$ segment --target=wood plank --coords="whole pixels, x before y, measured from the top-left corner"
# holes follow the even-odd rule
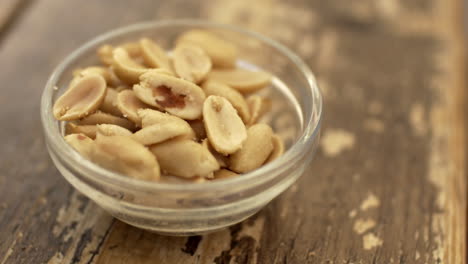
[[[301,1],[262,0],[245,2],[224,0],[202,4],[182,0],[157,3],[149,0],[134,2],[130,8],[128,1],[93,1],[84,6],[76,1],[35,1],[5,40],[0,55],[0,88],[5,96],[0,96],[0,123],[9,125],[1,128],[0,170],[0,263],[182,263],[465,263],[466,205],[465,153],[464,112],[464,42],[460,39],[461,31],[454,23],[459,23],[457,0],[405,1],[401,0],[349,2],[345,0],[321,1]],[[179,17],[203,17],[215,21],[240,25],[277,39],[302,56],[317,76],[325,97],[325,116],[321,148],[306,174],[286,192],[254,217],[229,229],[201,237],[173,238],[147,233],[115,220],[70,187],[51,164],[39,132],[38,99],[48,75],[63,57],[90,37],[115,27],[139,21]]]

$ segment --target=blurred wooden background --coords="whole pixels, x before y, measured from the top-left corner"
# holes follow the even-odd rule
[[[0,5],[0,217],[0,263],[350,263],[466,263],[466,208],[465,59],[462,23],[462,0],[329,0],[183,1],[124,1],[1,0]],[[325,98],[325,112],[321,147],[307,173],[287,191],[257,215],[241,224],[213,234],[184,238],[164,237],[139,230],[115,220],[73,189],[54,168],[45,149],[39,116],[39,98],[49,74],[66,55],[91,38],[108,30],[135,22],[175,18],[199,18],[242,26],[278,40],[300,55],[316,74]]]

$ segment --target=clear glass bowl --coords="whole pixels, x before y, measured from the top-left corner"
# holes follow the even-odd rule
[[[313,75],[305,63],[284,46],[259,34],[232,26],[192,20],[174,20],[138,24],[132,25],[103,34],[87,43],[72,53],[55,69],[47,83],[41,99],[41,117],[47,145],[51,158],[62,175],[77,189],[115,217],[133,226],[159,233],[171,235],[190,235],[203,233],[223,228],[239,222],[253,215],[297,180],[304,172],[312,158],[319,139],[320,123],[322,112],[322,98]],[[52,112],[53,105],[58,96],[66,89],[74,69],[99,63],[95,51],[102,44],[117,44],[145,37],[153,38],[166,49],[172,47],[174,41],[180,33],[195,28],[211,30],[236,44],[239,49],[239,66],[249,68],[260,68],[272,73],[275,77],[271,87],[262,92],[271,98],[273,107],[272,113],[264,119],[285,140],[287,149],[283,156],[252,172],[233,178],[196,184],[148,182],[127,177],[100,167],[85,159],[72,149],[63,139],[64,123],[54,119]]]

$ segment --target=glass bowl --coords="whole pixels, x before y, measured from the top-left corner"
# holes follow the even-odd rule
[[[136,227],[167,235],[191,235],[209,232],[235,224],[253,215],[297,180],[304,172],[312,158],[319,139],[320,123],[322,112],[322,98],[313,75],[305,63],[292,52],[280,44],[262,35],[232,26],[192,20],[172,20],[137,24],[118,29],[101,35],[85,44],[73,52],[55,69],[47,83],[41,99],[41,117],[48,150],[55,165],[70,184],[118,219]],[[197,184],[150,182],[130,178],[100,167],[84,158],[70,147],[63,139],[64,123],[54,119],[52,112],[53,105],[58,96],[63,93],[72,77],[73,70],[80,67],[90,66],[98,63],[96,49],[103,44],[115,45],[128,41],[134,41],[142,37],[149,37],[168,50],[178,35],[183,32],[194,28],[211,30],[237,45],[239,52],[238,66],[248,68],[260,68],[275,75],[271,87],[261,92],[271,99],[273,108],[271,113],[261,121],[269,123],[285,142],[287,150],[284,155],[256,170],[238,177]]]

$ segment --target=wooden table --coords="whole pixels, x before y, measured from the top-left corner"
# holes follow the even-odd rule
[[[0,143],[0,263],[318,263],[466,263],[466,188],[465,79],[464,43],[461,27],[463,4],[456,0],[331,0],[181,1],[124,1],[1,0],[0,5]],[[70,52],[95,35],[117,27],[140,21],[189,17],[230,23],[254,30],[280,41],[304,58],[316,75],[325,98],[325,110],[321,147],[306,174],[286,192],[255,216],[241,224],[213,234],[183,238],[164,237],[139,230],[115,220],[73,189],[53,166],[45,148],[39,116],[39,98],[47,78],[57,64]]]

